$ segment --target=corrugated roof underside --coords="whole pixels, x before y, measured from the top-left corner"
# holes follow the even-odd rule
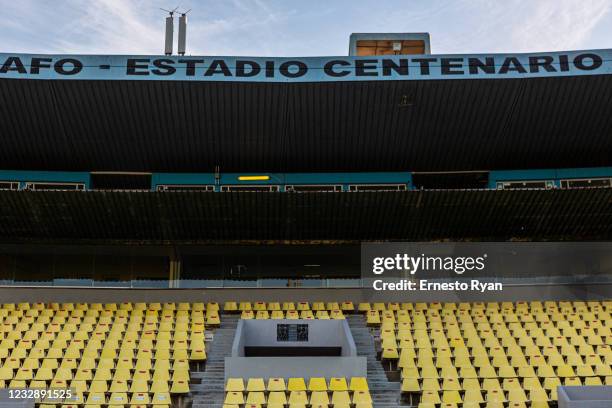
[[[612,162],[612,75],[561,78],[486,80],[400,81],[280,84],[244,83],[136,81],[0,80],[0,167],[4,169],[162,171],[211,172],[217,164],[225,172],[267,171],[272,172],[366,171],[437,171],[610,166]]]

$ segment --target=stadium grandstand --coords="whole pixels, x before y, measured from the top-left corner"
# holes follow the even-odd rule
[[[359,34],[351,35],[349,56],[291,58],[166,56],[0,54],[0,407],[56,408],[562,408],[565,400],[592,398],[571,407],[610,407],[612,378],[612,49],[524,54],[431,55],[428,34]],[[417,285],[421,290],[374,290],[364,254],[401,242],[411,242],[417,272],[402,268],[402,286]],[[465,248],[482,256],[453,263],[453,271],[425,270],[435,255],[461,254]]]

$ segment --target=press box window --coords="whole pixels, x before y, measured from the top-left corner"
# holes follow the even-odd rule
[[[214,192],[214,186],[210,185],[157,185],[157,192],[166,192],[187,191],[211,192]]]
[[[379,185],[369,184],[367,185],[349,185],[349,191],[353,192],[374,191],[406,191],[406,184],[389,184]]]
[[[600,188],[611,187],[611,180],[606,178],[600,179],[575,179],[561,180],[561,188]]]
[[[117,173],[99,172],[97,173],[91,173],[91,177],[92,189],[96,190],[123,191],[151,191],[151,175],[147,173]]]
[[[536,180],[532,181],[517,181],[497,182],[497,189],[503,190],[516,189],[550,189],[554,188],[554,182],[550,180]]]
[[[0,181],[0,190],[18,190],[19,188],[19,183],[17,182],[10,182]]]
[[[299,192],[297,193],[306,192],[342,192],[342,185],[286,185],[286,192]]]
[[[308,324],[277,324],[277,342],[308,342]]]
[[[26,190],[39,191],[48,191],[52,190],[67,191],[85,191],[85,183],[58,183],[32,182],[28,182],[24,185]]]
[[[275,185],[227,185],[221,187],[221,192],[279,192],[279,186]]]

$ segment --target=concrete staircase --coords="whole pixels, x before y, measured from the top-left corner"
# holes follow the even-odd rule
[[[240,315],[221,315],[221,327],[214,330],[213,341],[207,345],[207,359],[205,371],[191,373],[192,379],[196,384],[191,385],[193,401],[192,408],[221,408],[224,400],[224,358],[231,355],[231,349]],[[348,315],[347,320],[356,344],[358,355],[367,357],[367,375],[374,408],[394,408],[400,406],[400,383],[388,381],[387,377],[380,361],[376,360],[376,351],[373,337],[362,315]]]
[[[213,340],[210,344],[207,344],[207,359],[205,371],[201,372],[192,372],[192,379],[201,383],[191,385],[193,400],[192,408],[221,408],[224,400],[224,358],[231,355],[232,343],[235,335],[237,324],[239,320],[239,315],[221,315],[221,326],[214,331]]]
[[[388,381],[386,374],[381,363],[376,357],[376,350],[373,336],[366,324],[363,315],[347,315],[347,321],[351,330],[356,346],[358,355],[367,357],[367,379],[373,401],[373,408],[387,408],[400,406],[400,383]]]

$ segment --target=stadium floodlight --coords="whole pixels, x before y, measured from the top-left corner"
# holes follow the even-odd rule
[[[186,41],[187,19],[187,15],[191,9],[190,9],[180,15],[179,20],[178,44],[178,54],[182,56],[185,55],[186,49]]]
[[[166,17],[165,30],[165,52],[164,50],[165,55],[172,55],[173,51],[173,45],[174,23],[174,13],[177,11],[178,7],[177,7],[172,10],[168,10],[161,8],[160,9],[169,13],[169,17]]]

